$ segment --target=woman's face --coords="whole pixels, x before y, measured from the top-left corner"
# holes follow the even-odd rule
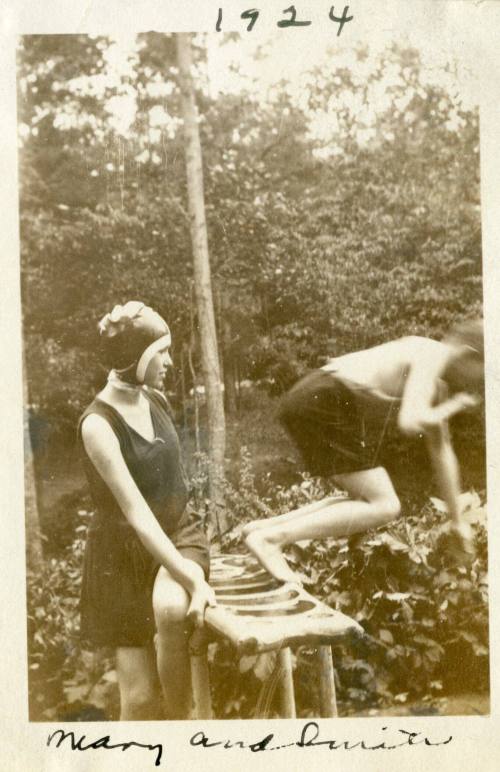
[[[170,347],[168,346],[155,354],[150,361],[147,367],[144,379],[144,383],[149,386],[155,388],[162,388],[164,379],[168,367],[172,365],[172,360],[170,356]]]

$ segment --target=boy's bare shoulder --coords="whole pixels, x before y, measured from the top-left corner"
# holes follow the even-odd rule
[[[411,357],[422,355],[436,355],[440,352],[445,350],[445,346],[442,342],[422,336],[412,335],[408,335],[395,340],[387,345],[406,353]]]
[[[416,335],[407,335],[394,340],[393,343],[395,343],[403,345],[419,347],[424,346],[428,346],[443,345],[438,341],[428,337]]]

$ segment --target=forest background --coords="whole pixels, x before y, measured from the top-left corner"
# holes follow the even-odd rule
[[[215,46],[209,35],[196,38],[196,83],[204,170],[206,215],[227,427],[225,495],[219,505],[231,525],[288,508],[324,494],[323,484],[303,476],[301,463],[274,417],[279,396],[302,374],[333,356],[408,333],[440,337],[454,322],[482,314],[478,115],[476,105],[459,91],[453,62],[432,69],[418,48],[395,44],[376,51],[361,45],[346,52],[325,49],[324,59],[292,80],[278,77],[270,84],[255,83],[247,61],[237,59],[238,36],[227,35]],[[20,191],[23,314],[28,425],[43,546],[42,560],[29,564],[30,713],[33,719],[116,717],[116,682],[110,659],[80,651],[77,603],[84,532],[92,509],[78,463],[74,432],[78,417],[106,377],[96,358],[96,322],[115,303],[137,298],[155,307],[172,328],[174,369],[165,388],[176,410],[196,507],[208,513],[205,416],[187,206],[186,174],[173,36],[147,33],[123,45],[103,36],[24,36],[19,49]],[[362,623],[370,637],[360,650],[336,650],[339,696],[345,711],[402,709],[409,702],[422,712],[446,711],[446,697],[458,691],[488,694],[484,441],[484,415],[459,417],[452,427],[469,497],[469,514],[477,535],[477,558],[470,567],[454,566],[439,548],[439,528],[444,516],[419,446],[386,437],[384,461],[403,492],[404,518],[388,533],[373,533],[354,541],[303,545],[289,551],[313,581],[316,594]],[[214,701],[219,717],[247,717],[263,706],[272,713],[272,658],[246,659],[238,666],[223,646],[212,651]],[[300,651],[295,661],[299,712],[314,716],[317,699],[310,651]],[[225,548],[236,546],[214,523],[214,540]],[[273,54],[265,45],[254,50],[255,65]],[[216,82],[223,60],[228,88]]]

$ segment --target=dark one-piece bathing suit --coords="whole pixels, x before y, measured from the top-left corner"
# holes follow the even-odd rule
[[[155,631],[152,603],[152,590],[159,563],[145,548],[123,514],[110,490],[88,457],[82,444],[85,470],[96,509],[89,526],[84,560],[81,597],[81,635],[84,643],[91,646],[143,646],[152,641]],[[188,494],[187,479],[182,464],[178,437],[171,418],[167,401],[161,394],[151,389],[143,389],[149,403],[156,439],[148,441],[131,427],[115,408],[96,397],[80,418],[79,433],[83,418],[92,413],[100,415],[108,422],[118,439],[123,457],[132,477],[162,528],[182,555],[198,563],[208,578],[209,564],[208,543],[201,519],[187,508]]]

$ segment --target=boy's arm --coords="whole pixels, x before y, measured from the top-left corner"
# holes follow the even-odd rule
[[[473,395],[458,393],[447,399],[441,378],[448,362],[450,350],[444,345],[432,340],[415,338],[409,340],[410,350],[410,366],[404,391],[398,420],[400,429],[407,434],[420,434],[425,437],[429,454],[441,495],[446,504],[452,533],[458,542],[463,553],[473,554],[471,526],[462,518],[460,499],[461,491],[459,465],[450,439],[448,420],[455,414],[477,403]]]
[[[434,340],[415,337],[404,339],[404,344],[409,354],[409,367],[406,382],[402,396],[402,403],[398,419],[399,427],[404,433],[426,435],[431,430],[445,424],[455,414],[477,404],[477,398],[462,391],[447,399],[447,390],[441,378],[448,363],[450,351],[447,346]]]
[[[455,524],[459,524],[461,514],[459,497],[461,492],[459,466],[450,438],[447,424],[442,424],[427,430],[425,436],[426,443],[433,468],[441,495],[445,502],[450,519]]]
[[[437,395],[441,376],[445,369],[448,357],[448,350],[443,344],[430,339],[414,337],[410,337],[399,342],[405,347],[409,362],[408,370],[402,396],[402,402],[398,420],[399,428],[406,434],[425,434],[429,425],[439,423],[435,419],[433,404]]]
[[[459,466],[450,438],[447,422],[426,429],[425,438],[429,454],[441,495],[446,504],[449,517],[451,530],[458,539],[463,550],[467,553],[472,553],[472,533],[469,525],[462,517],[462,510],[460,500],[460,491],[461,493]]]

